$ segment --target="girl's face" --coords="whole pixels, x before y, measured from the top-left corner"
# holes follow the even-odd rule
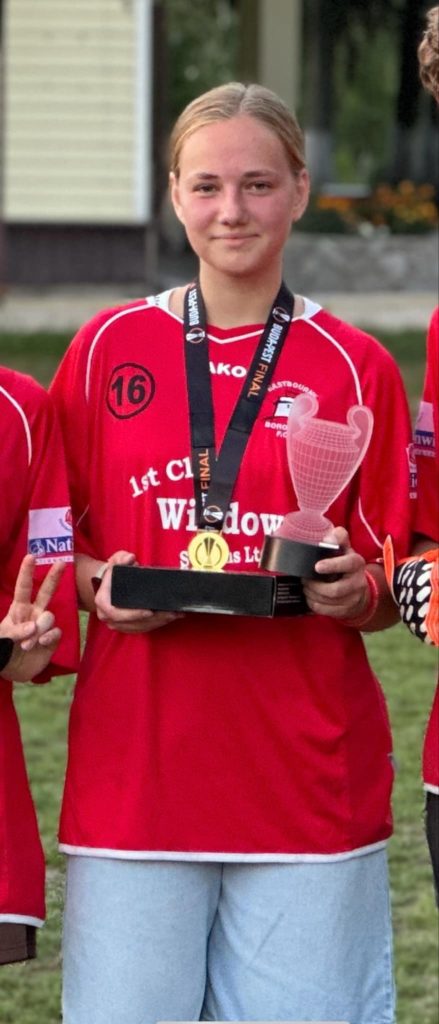
[[[187,138],[182,147],[179,176],[171,175],[171,193],[175,212],[185,228],[189,242],[203,264],[232,276],[259,276],[265,271],[270,274],[281,265],[283,249],[293,222],[299,219],[307,205],[309,190],[308,174],[305,169],[293,174],[283,145],[274,132],[251,115],[240,115],[228,120],[219,121],[200,128]]]

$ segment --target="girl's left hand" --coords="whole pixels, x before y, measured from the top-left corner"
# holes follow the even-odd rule
[[[324,537],[325,542],[340,544],[344,553],[333,558],[320,560],[315,567],[322,577],[322,581],[301,579],[308,606],[312,612],[338,619],[354,620],[363,614],[369,602],[369,589],[365,573],[366,565],[364,558],[351,547],[349,536],[345,528],[337,527]],[[341,574],[339,580],[332,582],[325,582],[325,575]]]

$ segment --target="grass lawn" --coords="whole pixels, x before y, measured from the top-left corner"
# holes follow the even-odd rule
[[[413,639],[401,625],[387,632],[368,637],[366,641],[372,662],[382,683],[389,704],[398,769],[394,794],[395,835],[390,844],[390,862],[395,934],[396,969],[399,998],[398,1024],[438,1024],[438,931],[429,861],[423,830],[423,796],[420,778],[420,756],[424,727],[433,695],[437,665],[436,654]],[[39,958],[31,963],[0,968],[0,1024],[59,1024],[60,954],[60,929],[63,882],[63,860],[57,852],[56,830],[65,759],[65,734],[73,681],[60,679],[45,687],[16,686],[16,699],[48,863],[48,921],[39,938]],[[0,361],[31,373],[44,383],[48,382],[68,340],[65,336],[24,338],[20,336],[0,336]],[[400,363],[414,409],[422,384],[425,341],[421,332],[407,332],[403,335],[382,337]]]

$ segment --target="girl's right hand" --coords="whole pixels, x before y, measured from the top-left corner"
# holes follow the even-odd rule
[[[143,609],[124,609],[115,607],[111,602],[111,588],[112,566],[117,565],[137,565],[135,554],[124,551],[117,551],[108,560],[107,567],[103,574],[101,584],[95,598],[95,608],[98,619],[107,625],[109,629],[125,633],[138,633],[149,632],[171,623],[176,620],[184,617],[184,613],[147,610]]]

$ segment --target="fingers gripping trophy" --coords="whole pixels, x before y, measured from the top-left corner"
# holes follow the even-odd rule
[[[287,454],[290,473],[299,509],[286,515],[277,531],[265,540],[261,557],[261,567],[270,571],[281,572],[310,578],[314,576],[314,565],[322,556],[322,546],[326,557],[339,553],[338,545],[323,544],[323,539],[333,525],[328,517],[324,514],[350,481],[364,458],[372,435],[373,415],[368,406],[354,405],[348,411],[346,424],[317,418],[318,400],[313,394],[303,394],[292,403],[287,426]]]

